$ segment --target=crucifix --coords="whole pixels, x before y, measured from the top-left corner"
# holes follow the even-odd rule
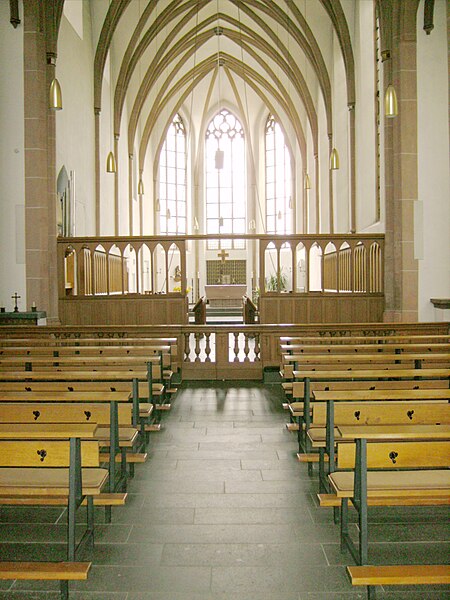
[[[226,253],[224,249],[222,249],[221,252],[218,253],[218,257],[221,258],[222,264],[225,263],[226,259],[229,255],[230,254]]]
[[[229,255],[223,248],[218,254],[218,256],[221,260],[220,267],[220,272],[219,283],[222,284],[224,283],[224,264],[225,266],[226,259]]]
[[[18,307],[17,301],[22,297],[16,292],[15,293],[11,298],[15,301],[14,312],[19,312]]]

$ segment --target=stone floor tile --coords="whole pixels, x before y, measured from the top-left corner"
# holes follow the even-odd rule
[[[289,564],[295,566],[327,564],[321,545],[317,544],[308,544],[297,542],[282,544],[267,544],[263,543],[253,544],[246,543],[236,544],[165,544],[162,557],[162,564],[176,566],[180,565],[207,566],[263,566],[270,568],[283,564]]]

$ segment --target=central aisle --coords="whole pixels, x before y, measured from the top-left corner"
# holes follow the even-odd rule
[[[152,436],[149,463],[137,467],[135,479],[129,483],[130,501],[125,509],[116,511],[117,535],[117,562],[121,568],[94,567],[87,585],[90,589],[129,590],[126,600],[346,600],[365,597],[363,591],[354,592],[348,582],[343,567],[333,564],[339,557],[338,530],[330,521],[330,511],[319,515],[314,500],[317,484],[308,477],[305,467],[296,461],[296,437],[284,428],[288,416],[281,406],[280,386],[266,386],[255,384],[191,384],[177,393],[170,412],[163,414],[163,431]],[[119,552],[123,542],[127,547],[126,552]]]

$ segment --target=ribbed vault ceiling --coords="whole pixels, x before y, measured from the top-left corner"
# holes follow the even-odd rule
[[[164,130],[177,110],[193,119],[193,114],[207,114],[221,103],[239,107],[241,114],[248,117],[250,108],[273,112],[283,127],[291,129],[302,153],[306,143],[306,131],[310,132],[315,154],[318,146],[318,110],[321,103],[327,134],[332,135],[332,103],[330,77],[331,64],[326,52],[321,52],[321,44],[329,48],[335,32],[342,54],[346,76],[348,105],[354,104],[354,65],[348,25],[339,0],[149,0],[111,0],[104,16],[95,56],[94,97],[95,110],[101,111],[105,93],[104,86],[106,71],[110,69],[114,102],[114,133],[116,137],[126,136],[130,155],[138,146],[141,169],[149,143],[159,144]],[[200,126],[193,120],[192,127]]]

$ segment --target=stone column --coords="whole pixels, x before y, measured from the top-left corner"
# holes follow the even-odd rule
[[[50,232],[48,220],[48,167],[48,151],[49,135],[48,128],[51,123],[48,117],[47,87],[46,42],[45,37],[44,12],[37,0],[24,3],[24,96],[25,178],[25,237],[26,259],[26,284],[27,298],[35,302],[40,310],[46,310],[49,317],[55,316],[55,306],[50,306],[49,281],[49,250]]]
[[[384,85],[393,84],[397,92],[399,113],[392,121],[386,123],[386,144],[385,148],[386,178],[386,245],[385,264],[386,300],[385,321],[416,321],[418,317],[418,263],[414,256],[414,203],[418,198],[417,110],[416,35],[416,26],[417,0],[395,0],[392,5],[393,11],[392,44],[390,56],[386,53]]]

